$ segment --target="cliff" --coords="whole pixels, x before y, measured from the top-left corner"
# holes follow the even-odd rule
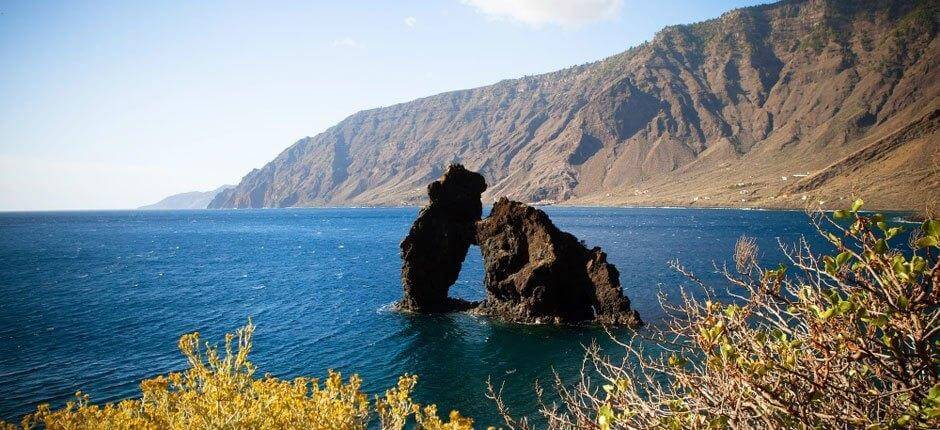
[[[301,139],[260,169],[252,170],[235,188],[218,194],[210,208],[423,204],[424,185],[440,176],[448,163],[457,162],[483,174],[489,186],[484,201],[506,196],[519,201],[589,204],[798,207],[817,200],[841,207],[840,197],[863,196],[872,208],[915,209],[914,190],[940,189],[940,147],[937,133],[940,86],[937,39],[938,5],[933,1],[895,0],[882,1],[794,0],[730,11],[711,21],[664,28],[650,41],[607,59],[547,74],[503,81],[490,86],[441,94],[401,104],[356,113],[317,136]]]

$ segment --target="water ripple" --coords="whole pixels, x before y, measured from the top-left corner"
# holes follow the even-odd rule
[[[482,399],[486,376],[506,382],[506,397],[520,414],[532,411],[532,380],[549,378],[553,367],[562,372],[578,368],[584,343],[606,338],[602,331],[590,329],[517,326],[466,315],[418,316],[394,312],[391,305],[400,298],[398,245],[417,212],[417,208],[145,212],[99,212],[0,214],[0,365],[0,419],[14,420],[44,401],[59,407],[80,389],[102,402],[136,395],[138,380],[185,367],[176,343],[180,334],[196,331],[213,343],[252,317],[258,327],[252,358],[262,371],[284,377],[324,375],[329,368],[361,373],[367,390],[380,391],[392,385],[401,373],[420,374],[416,397],[475,416],[482,423],[497,423],[492,407]],[[660,288],[672,293],[683,281],[665,265],[676,256],[710,282],[717,277],[711,270],[712,260],[727,260],[740,233],[757,237],[765,262],[777,262],[776,237],[788,242],[809,231],[800,212],[565,208],[547,208],[555,223],[592,245],[602,246],[620,270],[623,286],[647,322],[660,318],[655,291]],[[481,256],[477,249],[471,250],[452,295],[470,300],[483,298]]]

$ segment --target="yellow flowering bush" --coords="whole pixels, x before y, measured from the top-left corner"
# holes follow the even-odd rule
[[[372,417],[378,414],[382,429],[403,429],[410,420],[416,421],[416,428],[430,430],[452,430],[471,429],[473,421],[454,411],[446,422],[440,419],[435,405],[423,407],[411,401],[411,393],[418,380],[415,376],[406,375],[401,377],[397,386],[376,397],[373,405],[361,390],[362,380],[355,374],[344,381],[340,372],[330,371],[324,381],[301,377],[288,381],[266,375],[256,379],[256,367],[248,360],[254,326],[250,321],[234,334],[226,334],[223,350],[201,342],[199,333],[186,334],[180,338],[179,347],[188,361],[189,367],[186,371],[144,380],[140,385],[141,397],[101,406],[90,403],[88,396],[80,392],[63,409],[53,410],[46,403],[22,420],[21,428],[72,429],[295,429],[366,429]],[[15,429],[13,425],[0,422],[0,428]]]

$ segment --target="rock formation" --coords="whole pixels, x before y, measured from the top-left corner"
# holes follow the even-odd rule
[[[493,207],[489,216],[477,224],[477,241],[482,251],[485,269],[486,300],[477,308],[477,312],[519,322],[537,322],[571,323],[585,321],[634,326],[640,323],[639,315],[631,309],[629,299],[623,295],[616,267],[606,261],[606,254],[597,247],[589,250],[574,236],[558,229],[543,211],[521,203],[502,198]]]
[[[503,198],[495,204],[489,217],[481,221],[482,207],[480,197],[487,187],[483,177],[458,165],[451,165],[442,177],[428,186],[429,204],[422,209],[401,246],[403,263],[402,278],[404,294],[399,306],[403,310],[426,313],[474,309],[475,313],[488,315],[510,321],[528,323],[569,323],[590,322],[635,326],[642,323],[619,285],[619,273],[599,248],[588,249],[571,234],[560,231],[541,210]],[[469,247],[473,244],[480,245],[484,259],[486,298],[482,303],[472,303],[448,297],[448,289],[456,280]]]
[[[470,245],[474,243],[475,233],[475,222],[480,219],[482,212],[481,195],[486,189],[484,178],[477,173],[468,171],[462,165],[451,165],[443,176],[429,185],[427,189],[430,203],[422,209],[401,246],[403,265],[401,277],[405,295],[399,306],[403,309],[419,312],[444,312],[469,308],[475,304],[448,297],[449,288],[456,281]]]

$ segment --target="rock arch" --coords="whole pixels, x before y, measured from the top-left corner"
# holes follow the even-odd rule
[[[606,261],[606,254],[599,248],[588,249],[574,236],[558,229],[544,212],[536,208],[504,198],[495,203],[489,216],[483,220],[480,196],[486,188],[484,177],[457,164],[449,167],[442,177],[428,186],[429,204],[422,209],[401,245],[403,297],[398,307],[414,312],[429,313],[468,310],[510,321],[528,323],[573,323],[590,322],[635,326],[642,323],[637,312],[631,309],[629,299],[623,295],[616,267]],[[458,276],[470,245],[480,245],[484,262],[486,297],[481,303],[469,302],[449,297],[447,292]]]

